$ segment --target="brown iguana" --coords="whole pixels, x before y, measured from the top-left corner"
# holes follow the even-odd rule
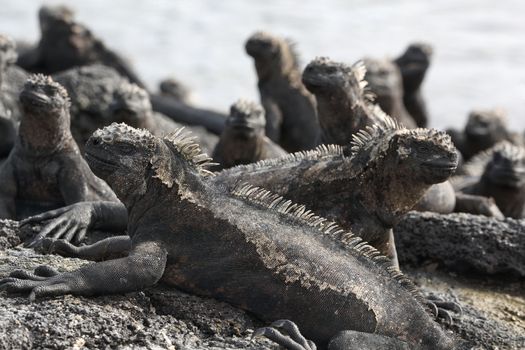
[[[20,219],[44,211],[83,201],[107,201],[118,202],[117,198],[105,182],[95,176],[81,156],[77,146],[70,133],[69,102],[66,90],[49,77],[38,74],[29,78],[20,94],[20,101],[23,113],[15,146],[0,169],[0,218]],[[69,239],[73,238],[73,229],[77,229],[75,220],[59,226],[58,236],[62,235]]]
[[[445,181],[451,176],[457,165],[457,153],[448,136],[443,132],[431,129],[417,129],[411,130],[400,127],[397,123],[387,116],[383,116],[382,122],[359,132],[352,137],[351,156],[345,155],[342,147],[334,145],[322,146],[312,151],[292,154],[281,158],[268,160],[224,170],[210,181],[226,186],[230,188],[244,182],[265,188],[295,202],[305,204],[315,212],[334,221],[363,238],[382,253],[396,260],[396,254],[391,229],[400,218],[413,207],[431,185]]]
[[[144,130],[133,129],[123,124],[114,124],[95,133],[86,145],[86,156],[93,171],[110,185],[129,212],[128,231],[134,244],[128,257],[87,265],[75,271],[59,274],[48,268],[40,268],[35,274],[19,271],[0,281],[1,288],[11,292],[31,291],[30,298],[71,293],[87,295],[121,293],[146,288],[160,281],[192,293],[225,301],[250,312],[263,320],[294,319],[306,336],[323,348],[334,350],[353,349],[389,349],[396,348],[451,349],[456,342],[434,322],[425,309],[424,302],[412,283],[375,249],[351,233],[297,205],[265,190],[247,185],[240,186],[231,191],[205,180],[210,174],[204,166],[209,160],[192,141],[179,133],[161,140]],[[312,344],[292,331],[302,346],[291,347],[269,329],[259,331],[293,349],[310,349]],[[280,321],[275,325],[291,330],[295,329],[290,321]]]
[[[371,91],[375,96],[376,103],[380,106],[382,110],[408,128],[414,128],[417,126],[415,121],[409,114],[404,105],[403,100],[403,86],[401,74],[399,68],[388,59],[378,59],[366,58],[363,60],[366,67],[366,73],[365,78]]]
[[[259,104],[243,100],[239,100],[230,107],[230,114],[226,122],[226,126],[222,133],[213,153],[213,158],[219,165],[221,169],[243,164],[253,163],[261,160],[280,157],[288,153],[265,136],[265,122],[264,110]]]
[[[411,43],[403,54],[393,61],[400,69],[403,86],[403,100],[405,108],[416,123],[418,127],[427,127],[429,119],[426,105],[421,92],[421,85],[425,77],[427,71],[430,65],[433,52],[431,45],[419,42],[421,43]]]
[[[317,105],[317,113],[321,130],[321,143],[330,144],[347,145],[352,135],[368,126],[375,124],[379,120],[372,105],[371,97],[365,90],[367,83],[364,79],[366,72],[364,64],[360,61],[351,66],[333,61],[326,57],[321,57],[315,59],[308,64],[303,72],[302,79],[304,85],[316,97]]]
[[[316,114],[315,99],[306,89],[301,81],[301,74],[298,61],[298,57],[291,42],[264,32],[256,32],[247,40],[245,47],[247,54],[253,57],[258,78],[258,85],[261,101],[266,113],[266,133],[269,138],[283,147],[286,151],[291,152],[312,149],[318,144],[319,127]]]

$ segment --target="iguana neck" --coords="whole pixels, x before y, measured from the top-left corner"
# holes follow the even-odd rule
[[[506,187],[492,183],[486,174],[484,174],[477,185],[477,192],[484,196],[494,198],[496,204],[505,216],[507,216],[518,219],[523,218],[525,207],[525,186],[517,187]]]
[[[26,111],[20,123],[18,134],[19,135],[17,143],[18,147],[27,152],[36,156],[41,155],[52,154],[60,150],[70,147],[74,144],[70,130],[70,119],[67,111],[63,110],[49,115],[38,115],[35,113]]]
[[[251,163],[255,159],[260,159],[264,145],[264,135],[253,135],[240,139],[238,135],[228,135],[228,131],[221,140],[221,151],[223,155],[223,159],[231,160],[230,164],[226,164],[229,166]]]
[[[316,94],[318,116],[323,136],[323,143],[328,144],[332,144],[347,145],[351,140],[352,135],[367,126],[372,124],[371,112],[361,100],[353,104],[347,96],[341,96],[338,94]]]

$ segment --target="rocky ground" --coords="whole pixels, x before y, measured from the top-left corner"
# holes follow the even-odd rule
[[[223,303],[186,294],[182,292],[159,286],[144,291],[122,295],[89,298],[70,296],[64,296],[39,300],[30,304],[26,296],[13,296],[0,292],[0,349],[70,349],[116,348],[121,349],[278,349],[265,339],[251,339],[252,331],[263,324],[242,311]],[[437,265],[430,263],[418,268],[403,266],[404,271],[426,292],[457,301],[464,308],[463,316],[456,316],[454,325],[448,328],[466,341],[466,349],[525,349],[525,281],[518,279],[459,275],[436,269]],[[42,264],[48,264],[62,271],[71,270],[90,262],[51,255],[42,255],[21,247],[17,223],[0,221],[0,278],[17,269],[31,270]]]

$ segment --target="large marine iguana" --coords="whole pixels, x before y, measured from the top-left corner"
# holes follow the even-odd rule
[[[239,100],[230,107],[230,114],[226,122],[226,126],[213,152],[213,159],[217,162],[221,168],[229,168],[237,165],[253,163],[261,160],[279,157],[288,154],[282,148],[265,136],[265,126],[266,122],[264,114],[264,110],[259,104],[244,100]]]
[[[478,110],[474,110],[469,113],[467,122],[462,132],[454,129],[448,129],[447,131],[451,136],[454,143],[466,161],[482,151],[490,148],[499,142],[507,140],[519,145],[523,145],[523,139],[518,135],[509,131],[507,124],[507,118],[505,113],[502,109],[494,108],[496,109]]]
[[[324,349],[331,342],[330,349],[337,350],[352,347],[359,349],[400,346],[427,349],[450,349],[455,343],[431,318],[425,309],[423,300],[412,283],[395,268],[376,250],[351,233],[297,205],[265,190],[247,185],[237,187],[231,191],[205,180],[209,173],[204,166],[209,160],[191,140],[179,133],[161,140],[144,130],[133,129],[123,124],[114,124],[95,133],[86,145],[86,156],[93,171],[110,185],[129,211],[128,231],[134,243],[129,257],[88,265],[72,272],[58,274],[50,269],[41,268],[34,273],[16,272],[0,282],[1,288],[13,292],[30,291],[30,298],[71,293],[87,295],[117,293],[143,289],[160,281],[192,293],[222,300],[249,311],[263,320],[287,318],[295,320],[307,336]],[[283,321],[278,324],[285,327],[293,323]]]
[[[301,81],[301,74],[296,53],[292,44],[288,41],[264,32],[257,32],[248,39],[245,45],[246,52],[253,58],[258,78],[258,85],[261,101],[266,113],[266,134],[272,140],[280,144],[286,151],[291,152],[312,149],[318,144],[319,127],[316,114],[315,99],[306,89]]]
[[[18,64],[27,71],[49,74],[59,72],[74,67],[99,63],[113,68],[132,82],[144,87],[144,84],[125,59],[107,47],[102,40],[98,38],[84,25],[75,21],[73,11],[68,7],[63,5],[53,6],[44,5],[39,11],[39,17],[41,36],[40,40],[35,50],[28,52],[18,60]]]
[[[507,141],[503,141],[488,150],[481,152],[464,165],[464,171],[467,175],[455,177],[452,182],[457,190],[462,194],[468,196],[478,196],[492,198],[498,208],[504,216],[518,219],[525,218],[525,148],[521,146],[517,146]],[[467,208],[461,206],[457,211],[486,215],[486,212],[480,212],[476,206],[471,206]]]
[[[334,145],[322,146],[312,151],[292,154],[284,157],[236,167],[224,170],[210,181],[230,187],[244,182],[265,188],[295,202],[305,204],[315,212],[334,221],[363,238],[382,253],[396,260],[396,254],[391,229],[401,217],[412,208],[431,185],[445,181],[451,176],[457,165],[457,153],[447,134],[431,129],[417,129],[411,130],[400,127],[396,122],[387,116],[383,116],[382,122],[359,132],[352,137],[351,156],[346,156],[342,147]]]
[[[318,118],[321,129],[321,143],[328,144],[347,145],[352,135],[363,129],[376,123],[379,119],[374,111],[370,97],[365,90],[367,83],[364,79],[366,70],[361,60],[351,66],[333,61],[325,57],[313,59],[305,68],[302,75],[302,81],[306,88],[316,97]]]
[[[80,154],[77,146],[71,135],[69,128],[69,102],[66,90],[50,78],[42,75],[32,75],[26,83],[20,95],[20,101],[23,112],[16,143],[8,158],[0,169],[0,218],[20,219],[29,215],[83,201],[118,201],[115,195],[107,185],[93,174]],[[71,239],[71,229],[76,228],[76,223],[73,221],[59,227],[58,233]]]
[[[398,67],[388,59],[380,59],[364,58],[363,60],[366,67],[366,73],[365,78],[371,91],[375,96],[376,103],[389,115],[408,128],[414,128],[417,126],[415,121],[409,114],[404,105],[403,100],[403,86],[401,74]]]
[[[411,43],[403,54],[393,61],[400,68],[403,86],[403,100],[405,108],[416,123],[418,127],[427,127],[429,119],[426,105],[421,92],[421,86],[431,62],[433,50],[429,43]]]

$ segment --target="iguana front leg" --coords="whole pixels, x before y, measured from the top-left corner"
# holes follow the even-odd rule
[[[67,294],[90,295],[98,295],[129,292],[142,289],[153,285],[161,278],[165,268],[167,255],[166,251],[159,242],[147,241],[138,244],[133,248],[129,256],[124,258],[91,264],[71,272],[63,273],[44,278],[35,274],[36,278],[29,274],[22,276],[18,272],[13,276],[0,280],[0,289],[4,289],[10,292],[31,292],[29,297],[31,301],[37,297]]]
[[[466,194],[460,192],[456,192],[456,205],[454,211],[457,212],[461,212],[470,213],[476,215],[484,215],[489,217],[493,217],[499,219],[504,219],[505,217],[496,204],[494,199],[477,195]]]
[[[376,334],[347,330],[349,331],[342,331],[335,335],[330,341],[328,345],[328,350],[399,350],[406,350],[410,349],[407,343],[396,339]],[[261,328],[255,331],[254,336],[264,336],[289,350],[317,350],[316,345],[311,341],[306,339],[300,332],[296,324],[288,320],[281,320],[273,322],[269,327]],[[286,334],[282,334],[281,330],[284,330]]]
[[[65,240],[60,240],[49,238],[42,239],[42,244],[39,250],[41,250],[45,253],[52,253],[67,257],[72,257],[95,261],[110,260],[128,255],[128,254],[131,249],[131,238],[126,235],[111,237],[96,242],[90,245],[76,246]]]

